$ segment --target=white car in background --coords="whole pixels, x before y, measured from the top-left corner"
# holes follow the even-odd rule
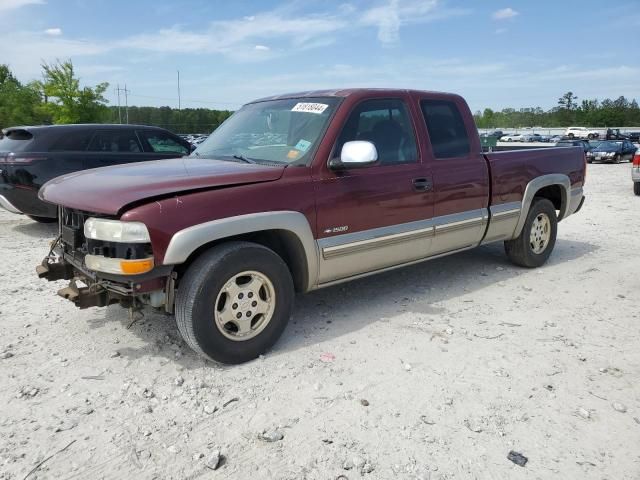
[[[506,134],[499,138],[499,141],[504,142],[511,142],[518,141],[518,142],[522,141],[523,135],[521,134]]]
[[[599,133],[597,130],[589,129],[585,127],[568,127],[565,133],[565,136],[571,138],[594,139],[599,137]]]

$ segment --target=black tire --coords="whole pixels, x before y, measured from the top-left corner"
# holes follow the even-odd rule
[[[569,139],[574,139],[575,137],[576,136],[572,133],[569,133],[568,136]]]
[[[595,138],[593,134],[588,134],[587,137],[589,140],[593,139]]]
[[[548,199],[536,197],[532,203],[521,233],[517,238],[504,242],[505,251],[510,261],[515,264],[523,267],[532,268],[538,267],[544,264],[551,254],[555,245],[557,230],[557,219],[555,207]],[[531,231],[535,219],[542,214],[546,214],[550,222],[550,237],[544,249],[539,253],[534,252],[530,240]]]
[[[634,194],[638,196],[640,196],[640,182],[634,182]]]
[[[175,312],[176,323],[183,338],[190,347],[197,353],[208,359],[228,364],[238,364],[254,359],[274,345],[284,330],[290,317],[293,306],[294,288],[290,272],[283,259],[267,247],[247,242],[231,242],[214,247],[200,256],[190,266],[180,281],[176,295]],[[264,276],[272,283],[275,306],[271,318],[262,331],[255,336],[245,340],[232,340],[223,334],[214,319],[214,311],[219,294],[227,282],[235,276],[246,271],[254,271]]]
[[[50,223],[54,223],[58,221],[57,217],[45,217],[39,216],[27,215],[28,217],[29,218],[39,223],[47,224]]]

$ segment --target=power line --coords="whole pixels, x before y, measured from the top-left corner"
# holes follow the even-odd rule
[[[128,125],[129,121],[128,100],[128,95],[131,91],[127,89],[126,83],[124,88],[120,88],[119,83],[116,89],[118,101],[118,111],[119,123],[122,123],[121,108],[120,93],[123,92],[125,97],[125,108],[126,122]]]
[[[180,99],[184,101],[196,103],[214,104],[223,105],[231,105],[236,106],[241,104],[244,102],[230,102],[209,100],[191,99]],[[154,96],[137,94],[130,94],[130,96],[134,97],[154,99],[175,101],[175,98],[169,97]]]

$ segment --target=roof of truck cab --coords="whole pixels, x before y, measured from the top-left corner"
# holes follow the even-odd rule
[[[255,103],[273,100],[300,98],[325,97],[337,97],[344,98],[353,95],[365,95],[368,93],[374,93],[378,94],[382,92],[392,95],[414,93],[434,95],[459,95],[451,93],[411,89],[373,88],[346,88],[342,89],[336,89],[314,90],[282,94],[261,98],[248,103]]]

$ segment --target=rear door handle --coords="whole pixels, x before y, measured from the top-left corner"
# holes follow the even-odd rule
[[[413,180],[413,186],[414,190],[421,192],[426,192],[431,191],[432,187],[432,183],[430,179],[426,178],[417,178]]]

